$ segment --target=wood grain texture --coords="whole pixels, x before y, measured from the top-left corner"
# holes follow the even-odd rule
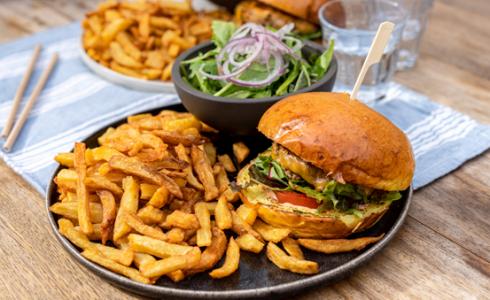
[[[351,299],[370,298],[403,299],[424,298],[445,299],[490,298],[490,151],[466,164],[451,174],[416,192],[406,224],[393,242],[369,263],[349,277],[331,286],[314,288],[299,299]],[[49,230],[42,197],[2,162],[0,162],[0,288],[0,298],[13,299],[130,299],[135,297],[112,286],[76,263],[62,248]],[[427,31],[422,43],[420,60],[414,69],[396,75],[397,81],[427,95],[436,101],[449,106],[483,122],[490,123],[490,58],[489,51],[490,5],[488,0],[436,0]],[[2,0],[0,4],[0,43],[29,35],[35,32],[81,19],[86,11],[95,6],[98,1],[68,0]]]

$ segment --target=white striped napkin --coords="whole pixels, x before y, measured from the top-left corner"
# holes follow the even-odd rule
[[[98,130],[128,115],[179,102],[177,96],[172,94],[153,94],[129,90],[101,79],[89,71],[82,63],[79,56],[79,41],[80,31],[78,23],[40,33],[30,37],[0,46],[0,128],[4,125],[12,103],[12,99],[36,43],[42,43],[44,47],[31,82],[36,82],[51,53],[55,51],[60,52],[60,61],[41,95],[11,153],[0,152],[0,156],[12,168],[38,190],[41,194],[45,193],[47,185],[56,166],[53,158],[56,153],[71,150],[75,141],[81,140]],[[479,124],[468,117],[445,107],[432,102],[426,97],[398,84],[392,84],[386,100],[375,104],[374,108],[389,118],[407,134],[412,143],[417,165],[413,187],[418,188],[453,170],[469,159],[481,153],[490,147],[490,127]],[[32,92],[33,83],[25,93],[26,97]]]

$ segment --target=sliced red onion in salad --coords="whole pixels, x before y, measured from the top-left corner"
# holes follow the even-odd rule
[[[289,60],[284,59],[286,55],[290,59],[302,60],[302,58],[295,53],[303,48],[303,42],[299,39],[288,35],[294,28],[293,24],[286,25],[275,32],[253,23],[247,23],[236,30],[226,45],[220,51],[216,59],[218,75],[210,74],[204,71],[204,64],[199,71],[205,77],[215,80],[222,80],[246,87],[263,87],[273,82],[285,72]],[[266,78],[261,80],[245,80],[239,78],[254,63],[265,64],[269,66],[270,61],[274,61],[274,67]],[[291,49],[284,41],[288,41],[294,45]]]

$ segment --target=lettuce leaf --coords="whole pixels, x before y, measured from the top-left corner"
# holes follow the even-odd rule
[[[226,45],[233,34],[235,32],[236,28],[235,24],[232,22],[219,21],[215,20],[216,21],[213,21],[211,26],[212,28],[212,40],[218,48],[222,48]]]
[[[323,54],[318,57],[315,61],[313,65],[311,73],[317,78],[322,78],[325,74],[327,71],[333,57],[334,49],[334,40],[330,40],[329,46],[327,50],[323,52]]]

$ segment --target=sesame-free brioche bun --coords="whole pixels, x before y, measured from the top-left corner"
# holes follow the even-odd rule
[[[301,238],[343,238],[348,236],[353,233],[363,231],[374,225],[384,214],[390,206],[390,202],[378,203],[370,203],[362,213],[362,216],[357,216],[339,211],[333,210],[328,210],[323,212],[319,212],[315,209],[299,206],[295,206],[284,203],[278,203],[274,196],[274,192],[268,187],[262,184],[253,182],[249,173],[250,165],[246,165],[239,173],[237,177],[237,184],[243,187],[240,193],[242,201],[247,205],[255,208],[259,217],[264,221],[272,226],[289,229],[294,237]]]
[[[339,181],[387,191],[397,191],[404,190],[409,187],[414,173],[414,158],[410,144],[404,133],[386,118],[359,101],[349,99],[349,94],[345,93],[312,92],[290,96],[278,102],[268,109],[262,117],[258,126],[259,131],[276,143],[284,147],[303,160],[323,170]]]
[[[260,0],[258,1],[285,12],[293,16],[315,23],[319,24],[318,13],[320,7],[324,4],[330,0]],[[340,17],[345,18],[343,15],[344,13],[342,5],[339,4],[335,6],[335,15]]]

